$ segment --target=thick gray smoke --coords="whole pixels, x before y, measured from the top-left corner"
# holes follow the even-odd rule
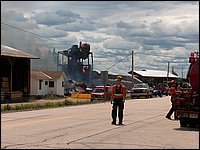
[[[66,54],[62,53],[67,57],[67,61],[61,64],[62,65],[57,65],[60,60],[56,60],[58,59],[58,51],[61,51],[59,50],[54,48],[55,45],[56,44],[44,38],[43,38],[17,30],[10,28],[6,26],[0,26],[2,27],[1,42],[3,44],[17,49],[33,55],[38,57],[41,59],[32,59],[31,62],[31,70],[58,71],[64,71],[67,76],[72,79],[79,82],[89,83],[90,82],[91,74],[90,69],[91,71],[91,61],[94,59],[88,55],[93,53],[90,52],[90,45],[86,43],[81,44],[81,41],[79,46],[77,45],[72,45],[71,48],[69,47]],[[90,64],[88,65],[89,58],[90,57]],[[83,61],[87,62],[84,65]]]
[[[1,28],[2,33],[1,34],[1,43],[8,46],[12,47],[25,52],[36,56],[40,58],[40,59],[31,60],[31,69],[34,70],[44,70],[53,71],[57,70],[56,52],[52,50],[54,49],[49,43],[49,41],[27,33],[25,33],[21,31],[6,27],[2,25]]]

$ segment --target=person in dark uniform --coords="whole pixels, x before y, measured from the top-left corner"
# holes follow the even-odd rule
[[[116,125],[117,111],[118,111],[119,126],[120,125],[122,125],[123,119],[123,115],[124,105],[126,94],[126,88],[121,82],[123,78],[121,76],[117,76],[116,79],[116,83],[117,84],[113,85],[112,90],[112,97],[111,104],[113,104],[112,108],[112,112],[111,117],[112,115],[112,120],[111,124]]]

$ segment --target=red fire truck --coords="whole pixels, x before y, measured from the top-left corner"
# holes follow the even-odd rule
[[[191,88],[181,88],[176,92],[175,105],[175,116],[180,122],[180,126],[182,127],[191,126],[189,127],[194,127],[199,125],[199,53],[197,52],[192,52],[190,57],[189,58],[189,62],[190,64],[188,73],[186,81],[187,80],[188,80],[191,86]]]

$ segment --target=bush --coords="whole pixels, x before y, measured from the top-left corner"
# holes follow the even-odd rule
[[[12,108],[8,103],[4,108],[3,106],[3,109],[0,110],[7,111],[8,111],[12,109]]]
[[[65,106],[69,105],[73,105],[74,103],[75,102],[71,101],[65,99],[64,104]]]

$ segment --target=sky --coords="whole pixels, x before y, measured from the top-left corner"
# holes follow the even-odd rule
[[[133,57],[134,63],[134,70],[139,71],[144,69],[159,70],[167,70],[169,63],[170,73],[172,69],[181,77],[186,77],[189,64],[188,60],[191,52],[199,51],[199,1],[1,1],[1,43],[10,46],[32,53],[36,48],[41,56],[41,51],[47,51],[54,48],[58,51],[71,48],[72,45],[77,45],[81,42],[90,44],[90,50],[93,54],[94,60],[94,70],[101,71],[108,71],[109,73],[126,74],[132,70],[132,52],[134,53]]]

